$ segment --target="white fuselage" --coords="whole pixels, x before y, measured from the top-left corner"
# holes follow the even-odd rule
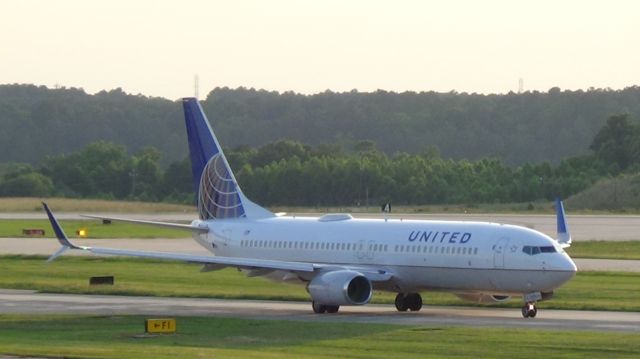
[[[239,219],[198,222],[211,228],[208,234],[195,236],[196,241],[218,256],[253,258],[273,260],[333,264],[344,266],[385,268],[393,273],[393,279],[375,286],[379,289],[401,292],[417,292],[421,290],[444,290],[459,293],[484,293],[514,295],[535,292],[550,292],[575,276],[576,266],[556,241],[544,234],[524,227],[480,222],[426,221],[391,219],[354,219],[347,215],[328,215],[318,218],[296,217],[277,217],[255,220]],[[301,275],[297,279],[310,280]]]

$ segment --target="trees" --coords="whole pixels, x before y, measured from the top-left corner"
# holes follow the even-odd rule
[[[132,158],[132,184],[131,195],[136,198],[149,201],[158,200],[161,189],[160,183],[161,179],[161,172],[159,164],[161,155],[160,151],[152,147],[145,147]]]
[[[399,204],[468,204],[494,202],[522,202],[568,196],[583,190],[604,176],[614,175],[620,171],[639,171],[640,128],[625,115],[613,115],[593,140],[593,154],[566,159],[555,165],[547,162],[510,166],[500,159],[460,160],[444,159],[431,147],[419,154],[400,152],[390,156],[377,149],[374,141],[360,141],[349,153],[337,145],[312,147],[290,140],[278,141],[256,149],[244,146],[224,150],[245,194],[263,205],[336,206],[376,205],[388,201]],[[124,146],[102,141],[89,144],[79,152],[48,158],[39,170],[29,165],[0,166],[0,196],[58,196],[178,201],[192,204],[194,197],[194,183],[188,157],[162,168],[160,152],[154,148],[144,148],[130,156]]]
[[[38,172],[29,165],[17,165],[5,174],[0,181],[0,196],[24,197],[28,196],[39,197],[46,197],[52,194],[53,184],[50,178]]]
[[[428,147],[435,147],[443,158],[478,160],[485,158],[500,158],[505,164],[516,165],[548,161],[554,163],[569,157],[588,154],[589,144],[610,114],[624,110],[635,116],[640,115],[640,86],[616,91],[609,90],[529,92],[520,94],[490,95],[458,93],[414,92],[399,93],[380,91],[369,93],[356,92],[338,93],[328,91],[320,94],[306,95],[241,88],[235,89],[217,88],[201,103],[222,144],[233,148],[243,145],[256,149],[262,146],[269,146],[274,151],[254,160],[253,167],[294,155],[304,161],[305,146],[315,147],[315,151],[331,154],[340,148],[351,149],[359,142],[374,141],[378,150],[390,156],[397,152],[419,153]],[[55,155],[75,153],[90,143],[101,140],[124,145],[130,154],[151,146],[161,151],[160,166],[165,166],[188,155],[180,102],[129,94],[117,89],[90,95],[79,89],[68,88],[52,89],[28,85],[0,85],[0,162],[24,162],[38,164],[44,153]],[[336,146],[320,148],[321,143]]]
[[[640,154],[640,128],[630,122],[629,115],[625,113],[610,116],[605,125],[596,135],[590,147],[595,153],[596,157],[611,165],[611,171],[615,173],[626,170],[630,165],[639,161],[638,157]]]

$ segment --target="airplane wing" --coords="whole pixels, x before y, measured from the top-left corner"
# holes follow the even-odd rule
[[[46,261],[49,262],[55,259],[69,249],[82,250],[97,254],[127,256],[158,259],[173,260],[210,265],[226,267],[233,267],[245,269],[256,269],[279,270],[294,272],[309,272],[346,269],[357,270],[372,281],[385,281],[391,279],[392,274],[385,270],[366,267],[354,266],[343,266],[331,264],[296,262],[250,258],[197,255],[174,253],[147,251],[142,251],[99,247],[79,246],[71,242],[66,235],[46,203],[42,203],[48,216],[56,236],[62,247]],[[102,217],[91,217],[94,218],[104,218]]]

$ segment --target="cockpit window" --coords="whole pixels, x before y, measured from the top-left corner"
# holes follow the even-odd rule
[[[534,246],[523,246],[523,252],[529,255],[536,255],[542,253],[556,253],[556,248],[553,246],[540,246],[542,247]]]
[[[556,253],[556,248],[553,246],[542,246],[544,247],[540,247],[540,251],[543,253]]]

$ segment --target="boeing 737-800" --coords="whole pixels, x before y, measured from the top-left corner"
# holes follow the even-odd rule
[[[48,259],[53,260],[68,249],[83,250],[97,254],[141,257],[201,263],[205,272],[232,266],[248,272],[250,276],[266,276],[272,279],[305,283],[315,313],[335,313],[343,305],[363,305],[370,302],[374,289],[398,293],[394,304],[399,311],[419,311],[422,306],[421,291],[448,291],[466,300],[482,303],[505,301],[514,296],[523,297],[523,317],[535,317],[537,312],[536,301],[550,299],[554,290],[576,275],[576,266],[564,250],[572,241],[567,229],[562,202],[556,201],[558,239],[528,228],[511,225],[481,222],[386,219],[359,219],[347,214],[327,214],[317,218],[277,215],[252,202],[243,194],[197,99],[185,97],[183,104],[199,218],[189,225],[118,218],[107,219],[171,227],[192,232],[193,238],[214,255],[197,255],[78,246],[69,240],[46,204],[44,206],[62,248]]]

